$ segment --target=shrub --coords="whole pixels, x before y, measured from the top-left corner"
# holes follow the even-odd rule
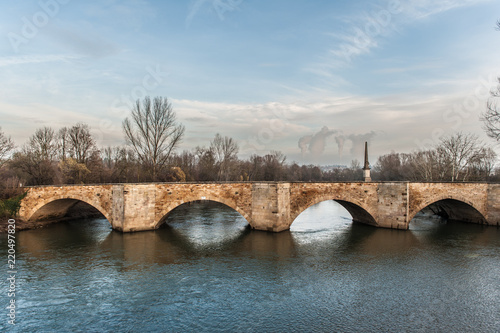
[[[27,194],[27,192],[25,192],[21,194],[11,198],[3,200],[0,201],[0,216],[15,217],[18,213],[20,208],[21,202],[21,201]]]

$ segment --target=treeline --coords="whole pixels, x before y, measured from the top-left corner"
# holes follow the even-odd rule
[[[19,194],[17,188],[21,185],[47,185],[70,184],[152,182],[152,176],[132,148],[126,146],[98,148],[87,124],[77,124],[57,131],[49,127],[44,127],[37,130],[22,147],[15,150],[13,142],[0,131],[0,143],[4,150],[0,171],[3,198]],[[165,164],[157,170],[156,181],[166,182],[216,181],[362,181],[362,172],[360,163],[354,160],[349,167],[324,171],[317,165],[300,165],[296,163],[287,163],[286,156],[277,150],[263,156],[253,155],[246,159],[238,158],[239,147],[234,139],[217,134],[206,147],[197,147],[192,150],[171,154]],[[495,181],[499,179],[499,172],[495,169],[496,155],[494,151],[480,142],[476,136],[459,133],[441,141],[434,149],[409,153],[391,153],[380,157],[372,170],[372,179],[383,181]],[[9,158],[5,158],[8,151],[13,151]]]
[[[500,181],[500,170],[494,166],[498,158],[493,149],[484,144],[476,135],[459,132],[451,136],[443,137],[434,148],[410,153],[392,153],[379,157],[374,169],[374,178],[383,181],[452,181]]]
[[[3,198],[18,194],[17,190],[18,186],[73,184],[152,182],[153,177],[141,159],[132,148],[127,146],[98,148],[87,124],[77,124],[71,127],[66,127],[57,131],[49,127],[38,128],[25,144],[18,149],[14,149],[14,143],[0,131],[0,144],[3,148],[4,153],[1,159],[0,175]],[[197,147],[190,151],[174,152],[162,167],[158,168],[155,181],[164,182],[205,181],[326,181],[361,180],[362,175],[359,163],[354,163],[351,168],[342,168],[323,173],[319,166],[309,165],[288,164],[285,156],[277,150],[263,156],[253,155],[246,159],[238,158],[239,147],[234,139],[217,134],[207,147]]]
[[[184,126],[176,122],[176,116],[166,98],[158,97],[151,99],[147,97],[142,101],[138,100],[131,111],[131,117],[124,120],[123,127],[126,146],[98,148],[89,125],[80,123],[57,130],[47,127],[37,129],[24,145],[16,148],[14,142],[0,130],[0,200],[20,195],[20,186],[41,185],[108,183],[225,181],[362,181],[362,170],[359,161],[352,161],[351,166],[325,171],[315,165],[301,165],[287,162],[286,156],[277,150],[264,155],[253,155],[246,159],[239,159],[239,146],[233,138],[218,134],[204,146],[200,146],[188,151],[176,152],[184,133]],[[494,151],[472,134],[459,133],[444,138],[431,149],[408,153],[391,153],[380,157],[372,169],[372,179],[378,181],[499,181],[500,173],[495,167],[497,157]]]

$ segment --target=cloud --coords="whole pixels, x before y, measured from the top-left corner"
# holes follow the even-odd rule
[[[401,3],[402,11],[405,15],[405,16],[413,20],[418,20],[422,19],[445,12],[458,8],[470,6],[486,2],[491,2],[491,0],[443,0],[439,1],[429,0],[411,0],[407,2],[402,4]]]
[[[383,6],[372,5],[372,9],[353,16],[335,17],[336,21],[349,22],[343,26],[342,32],[335,32],[327,31],[323,33],[331,39],[331,47],[327,50],[313,62],[304,67],[304,70],[325,78],[335,78],[335,70],[336,71],[349,65],[360,56],[370,54],[374,49],[378,48],[383,44],[383,40],[404,27],[417,21],[458,8],[474,5],[485,2],[491,2],[491,0],[446,0],[442,1],[426,0],[411,0],[406,2],[398,1],[389,1]],[[395,72],[408,70],[404,68],[395,68],[386,70]],[[337,83],[343,80],[336,78]]]
[[[73,60],[77,60],[83,58],[79,55],[65,54],[55,54],[53,55],[32,55],[4,57],[0,57],[0,67],[28,64],[33,64],[51,62],[69,62]]]
[[[433,69],[437,69],[444,65],[441,62],[437,61],[430,63],[423,63],[412,65],[405,67],[396,67],[380,68],[373,71],[373,73],[380,74],[388,74],[414,72],[425,70]]]
[[[298,142],[298,145],[301,150],[302,159],[315,163],[320,162],[325,156],[325,150],[327,146],[331,146],[331,140],[329,144],[328,138],[333,137],[338,150],[338,162],[346,162],[343,160],[344,154],[344,146],[350,147],[348,155],[352,157],[360,156],[363,152],[364,142],[370,142],[376,135],[376,131],[371,131],[366,133],[356,134],[344,134],[342,130],[330,130],[327,126],[323,126],[321,130],[311,135],[307,135],[300,138]],[[326,157],[331,158],[332,156],[330,147]]]
[[[299,139],[298,144],[299,148],[301,149],[302,157],[304,157],[309,153],[314,160],[321,156],[324,152],[326,144],[326,139],[329,137],[339,132],[335,130],[329,130],[327,126],[323,126],[321,130],[315,134],[311,135],[304,136]]]
[[[347,164],[354,159],[363,160],[362,148],[365,140],[370,142],[370,161],[375,162],[376,156],[392,151],[407,152],[421,148],[418,143],[434,140],[436,136],[460,130],[466,132],[482,133],[478,115],[483,102],[474,110],[456,109],[455,105],[461,106],[468,95],[474,97],[473,92],[465,90],[449,94],[420,95],[416,93],[373,97],[353,95],[337,96],[315,94],[295,100],[264,103],[229,103],[182,99],[171,100],[178,119],[187,129],[181,148],[190,150],[197,146],[206,146],[216,133],[234,138],[240,146],[240,154],[243,159],[252,154],[264,154],[272,150],[282,151],[291,161],[295,160],[300,163]],[[39,103],[23,104],[6,104],[4,100],[0,107],[4,130],[18,142],[26,140],[40,124],[49,124],[55,128],[71,125],[78,121],[90,124],[99,136],[99,145],[117,145],[123,141],[120,117],[109,118],[113,126],[101,130],[100,125],[105,109],[97,110],[92,114],[82,114],[78,108],[69,109],[66,104],[56,107]]]
[[[84,114],[68,109],[40,103],[34,103],[23,105],[8,104],[4,102],[0,102],[0,116],[2,119],[2,125],[4,125],[4,131],[10,133],[18,146],[22,145],[39,127],[49,126],[57,130],[66,126],[71,126],[79,122],[87,123],[92,127],[92,131],[100,145],[104,145],[108,142],[110,138],[115,139],[122,136],[119,130],[120,126],[116,126],[114,131],[110,131],[107,133],[103,133],[100,128],[101,117],[88,114]]]

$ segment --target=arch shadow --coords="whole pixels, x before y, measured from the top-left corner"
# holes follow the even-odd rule
[[[27,217],[27,220],[32,222],[43,221],[58,220],[82,218],[102,216],[112,225],[108,216],[102,208],[95,205],[84,200],[75,198],[68,197],[66,198],[60,198],[52,200],[48,202],[42,202],[33,209],[31,216]]]
[[[439,200],[435,200],[429,203],[425,203],[416,208],[408,223],[411,223],[417,214],[427,207],[436,215],[440,216],[445,219],[451,221],[456,221],[479,224],[487,224],[487,221],[484,215],[475,207],[473,203],[465,199],[461,200],[452,198],[444,198]]]

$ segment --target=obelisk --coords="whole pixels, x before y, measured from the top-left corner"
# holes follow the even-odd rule
[[[371,181],[370,172],[370,168],[368,160],[368,146],[366,141],[365,144],[365,154],[364,161],[363,174],[364,180],[365,182],[369,182]]]

